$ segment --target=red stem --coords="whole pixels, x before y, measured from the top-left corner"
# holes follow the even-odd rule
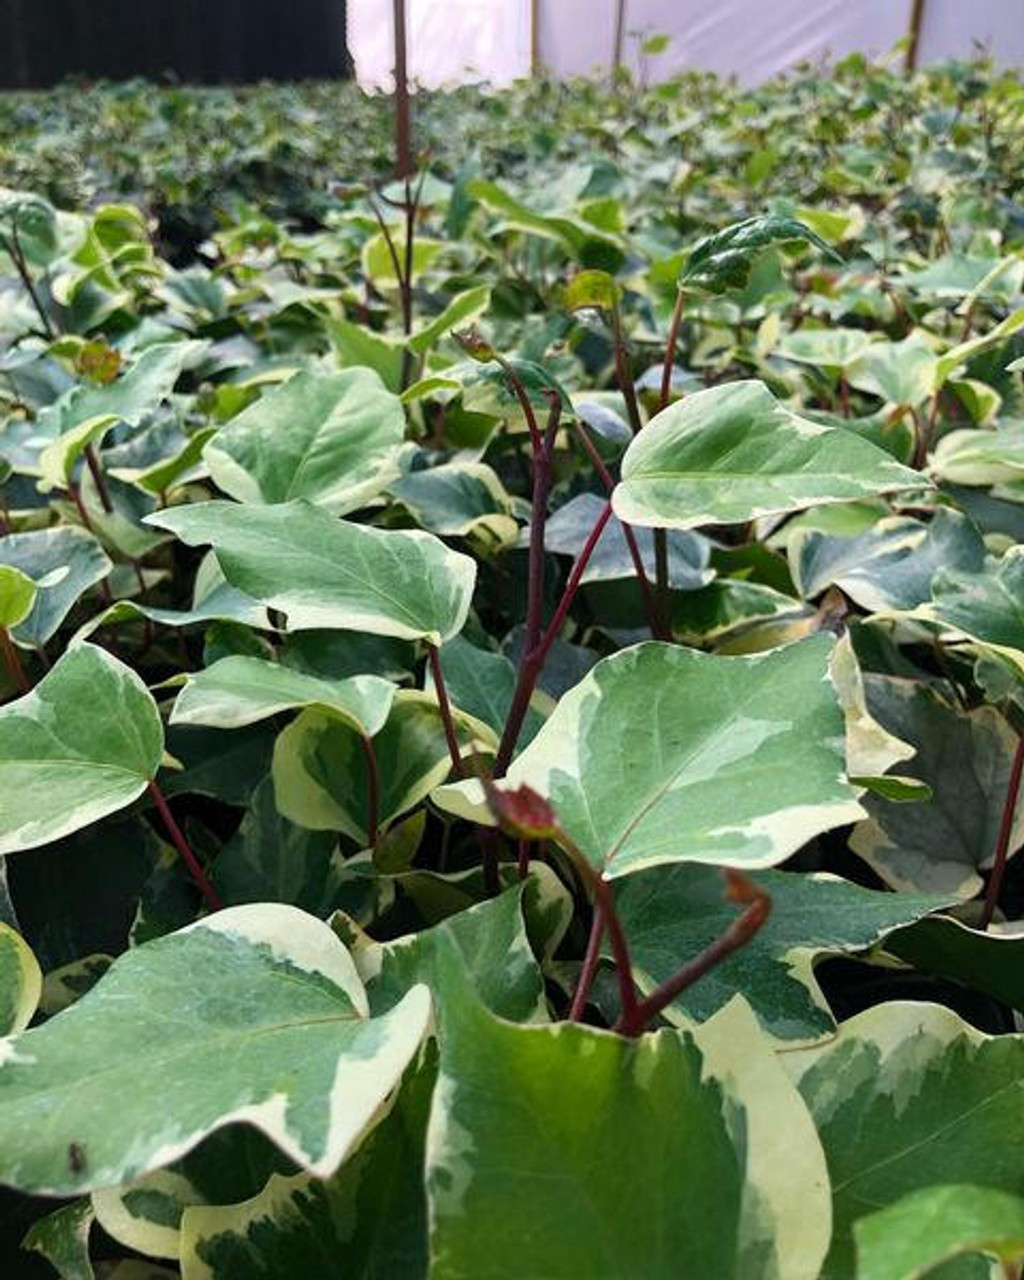
[[[375,849],[378,841],[379,803],[379,771],[376,755],[371,739],[365,735],[361,735],[361,741],[367,766],[367,841],[370,848]]]
[[[653,639],[668,639],[668,628],[659,616],[633,528],[620,518],[619,522],[625,538],[642,598],[649,628]],[[613,478],[582,423],[574,421],[573,425],[586,453],[610,496],[616,486]]]
[[[529,873],[531,857],[531,842],[524,838],[520,838],[518,842],[518,872],[520,880],[524,880],[528,877]]]
[[[605,926],[602,912],[598,909],[594,909],[591,930],[583,963],[568,1015],[568,1022],[581,1022],[597,970],[600,957],[600,948]]]
[[[749,904],[741,916],[730,924],[721,936],[690,962],[652,991],[646,998],[635,1004],[630,1015],[624,1011],[614,1029],[625,1036],[634,1037],[640,1035],[648,1024],[684,990],[692,985],[729,955],[743,946],[760,930],[770,914],[772,903],[769,895],[740,873],[727,870],[730,897]]]
[[[93,444],[89,442],[84,449],[85,459],[94,483],[102,507],[105,513],[109,515],[114,510],[97,452]]]
[[[1001,888],[1009,851],[1018,793],[1024,768],[1024,735],[1018,739],[1008,782],[994,862],[987,888],[980,924],[980,930],[987,930],[992,920]]]
[[[2,649],[4,661],[16,686],[23,695],[31,691],[31,684],[26,674],[15,646],[7,629],[0,626],[0,649]]]
[[[211,910],[216,911],[223,909],[223,903],[189,845],[183,833],[175,820],[165,799],[155,781],[150,781],[147,785],[147,789],[174,844]]]
[[[678,335],[681,323],[684,306],[685,294],[683,290],[678,289],[670,327],[660,389],[659,412],[668,405],[671,396],[672,378]]]
[[[542,670],[547,654],[563,623],[577,591],[583,574],[600,537],[612,513],[610,501],[604,507],[575,563],[561,600],[547,629],[535,649],[529,652],[524,647],[517,684],[492,773],[495,778],[503,777],[511,761],[537,680]]]
[[[554,394],[541,448],[533,457],[533,486],[530,529],[527,608],[525,622],[525,631],[521,662],[535,649],[540,639],[543,607],[545,531],[548,500],[552,479],[552,463],[554,444],[561,413],[561,399]]]
[[[530,434],[531,442],[535,455],[540,452],[543,447],[543,441],[529,397],[521,381],[506,359],[496,354],[495,359],[501,367],[521,407]]]
[[[427,648],[434,686],[438,701],[453,770],[457,778],[461,779],[465,776],[449,701],[441,667],[438,647],[428,644]]]

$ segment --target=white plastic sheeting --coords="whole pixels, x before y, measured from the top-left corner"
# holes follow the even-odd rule
[[[707,69],[752,85],[802,62],[841,57],[853,51],[882,55],[908,30],[912,0],[625,0],[623,62],[648,79],[664,78],[687,68]],[[537,15],[536,46],[540,64],[557,77],[607,72],[614,56],[617,0],[520,0],[407,0],[409,79],[427,85],[483,80],[501,84],[530,73],[532,7]],[[1003,65],[1024,64],[1024,0],[924,0],[918,63],[970,56],[978,44],[989,48]],[[361,84],[390,88],[393,62],[392,0],[348,0],[349,43]],[[666,53],[644,60],[638,51],[642,38],[665,33],[672,41]]]

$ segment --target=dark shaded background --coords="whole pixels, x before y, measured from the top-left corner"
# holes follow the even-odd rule
[[[346,0],[0,0],[0,88],[45,88],[69,76],[118,80],[142,76],[159,79],[169,74],[191,83],[238,83],[264,79],[326,78],[351,75],[352,67],[346,44]]]

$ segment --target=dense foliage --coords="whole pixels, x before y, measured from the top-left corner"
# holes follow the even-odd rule
[[[0,1031],[0,1233],[14,1275],[141,1277],[776,1277],[780,1280],[1017,1277],[1023,1253],[1024,881],[1012,856],[1024,837],[1024,550],[1024,85],[979,63],[906,78],[854,58],[745,94],[698,75],[658,87],[536,84],[417,98],[418,176],[391,182],[388,103],[336,86],[208,92],[130,84],[0,100]]]

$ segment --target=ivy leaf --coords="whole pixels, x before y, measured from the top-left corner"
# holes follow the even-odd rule
[[[286,614],[290,630],[333,628],[408,639],[424,639],[437,646],[460,631],[466,618],[476,574],[475,561],[450,549],[429,533],[381,530],[339,520],[302,499],[267,507],[217,501],[162,510],[146,518],[147,523],[169,530],[189,545],[211,544],[227,581],[248,595]]]
[[[85,530],[74,526],[58,526],[51,528],[13,534],[0,539],[0,564],[17,570],[34,581],[35,591],[32,607],[26,616],[12,628],[12,638],[24,647],[43,646],[52,638],[71,609],[84,592],[107,576],[112,568],[111,562],[96,539]]]
[[[39,1253],[50,1262],[62,1280],[96,1280],[89,1253],[89,1237],[95,1217],[89,1197],[82,1197],[37,1220],[22,1241],[21,1248]]]
[[[611,878],[663,863],[692,861],[750,869],[778,864],[815,835],[854,820],[863,813],[844,775],[843,716],[827,674],[832,639],[821,635],[754,657],[723,657],[653,642],[626,649],[600,662],[560,702],[532,743],[514,762],[507,775],[510,790],[526,784],[553,805],[560,824],[592,863]],[[473,780],[440,788],[433,798],[447,809],[488,821],[477,806],[481,786]]]
[[[418,355],[422,355],[447,333],[458,325],[472,323],[479,319],[490,305],[491,287],[486,285],[479,285],[455,295],[439,314],[415,332],[408,341],[408,348]]]
[[[0,565],[0,629],[9,630],[24,620],[32,610],[37,592],[36,585],[33,580],[18,569],[8,565]]]
[[[940,508],[929,523],[905,517],[885,517],[866,532],[856,537],[836,537],[809,527],[795,531],[786,549],[794,582],[804,598],[813,598],[833,583],[865,610],[876,612],[913,609],[931,598],[933,580],[940,571],[976,572],[982,569],[985,558],[984,540],[972,520],[958,512]]]
[[[371,780],[364,735],[333,713],[312,708],[305,710],[278,735],[274,748],[273,773],[278,810],[292,821],[311,830],[340,830],[359,843],[369,840]],[[424,799],[449,773],[450,758],[440,711],[428,696],[407,689],[396,694],[386,723],[373,739],[372,748],[378,779],[376,820],[381,828]]]
[[[931,1273],[939,1264],[967,1254],[994,1255],[1007,1266],[1024,1257],[1024,1198],[990,1188],[967,1185],[937,1185],[913,1192],[888,1207],[858,1220],[854,1227],[856,1243],[858,1280],[913,1280]]]
[[[425,1036],[431,1015],[427,989],[414,987],[389,1015],[370,1020],[364,991],[348,953],[326,925],[297,909],[274,903],[234,907],[124,954],[85,997],[44,1025],[0,1043],[0,1182],[37,1194],[64,1195],[127,1181],[176,1160],[214,1130],[239,1121],[256,1126],[297,1163],[318,1176],[330,1175],[371,1126]]]
[[[428,1273],[426,1199],[423,1182],[424,1148],[435,1070],[429,1062],[404,1080],[396,1103],[336,1173],[326,1180],[302,1173],[289,1177],[274,1174],[263,1191],[240,1204],[189,1206],[182,1215],[180,1253],[183,1275],[190,1280],[266,1280],[320,1270],[324,1256],[343,1260],[344,1272],[350,1275],[415,1279]]]
[[[371,674],[335,681],[318,678],[268,660],[242,655],[227,656],[202,670],[184,675],[184,687],[178,695],[171,716],[171,724],[190,724],[229,728],[252,724],[287,710],[310,706],[326,708],[366,737],[373,737],[385,723],[395,691],[394,683]]]
[[[947,568],[939,573],[933,585],[931,602],[922,606],[914,615],[951,627],[1006,658],[1017,668],[1020,677],[1024,679],[1024,547],[1017,545],[1010,548],[999,561],[978,572],[960,572]]]
[[[949,978],[976,991],[984,992],[1015,1009],[1024,1010],[1024,936],[1018,923],[1004,924],[995,921],[984,931],[974,929],[951,916],[936,915],[920,921],[891,935],[886,941],[886,952],[908,962],[921,971]]]
[[[302,371],[268,392],[220,429],[203,453],[217,487],[243,503],[280,503],[302,497],[338,516],[365,505],[399,474],[398,456],[405,432],[405,415],[400,401],[371,369],[355,368],[332,374]]]
[[[869,494],[923,487],[922,475],[895,462],[887,453],[848,430],[824,426],[797,415],[778,402],[763,383],[747,379],[710,388],[678,401],[656,415],[628,447],[612,500],[616,515],[629,523],[655,527],[685,529],[711,523],[730,524],[825,503],[850,501]]]
[[[743,288],[747,285],[754,260],[761,251],[771,245],[799,240],[816,246],[830,259],[840,261],[834,250],[809,227],[795,218],[776,215],[760,215],[743,220],[701,240],[691,250],[677,282],[682,290],[695,290],[715,294]]]
[[[41,425],[57,432],[57,438],[42,451],[39,462],[43,482],[50,487],[65,487],[76,463],[87,446],[100,438],[120,420],[135,427],[169,395],[186,364],[208,345],[202,341],[155,343],[144,351],[132,366],[115,381],[104,386],[79,385],[69,391],[41,417]]]
[[[121,809],[140,796],[157,772],[163,754],[163,731],[156,703],[137,674],[101,648],[83,642],[68,649],[32,692],[0,708],[0,853],[11,853],[54,841]]]
[[[686,990],[665,1013],[670,1019],[704,1021],[738,993],[748,1000],[765,1031],[782,1041],[817,1041],[835,1031],[835,1024],[813,972],[820,957],[867,949],[899,925],[950,904],[948,896],[878,893],[832,877],[770,871],[753,874],[752,881],[772,896],[771,914],[753,939]],[[628,939],[637,983],[646,995],[721,935],[736,918],[736,908],[724,895],[722,878],[717,869],[684,865],[656,868],[627,879],[616,894],[616,904]]]
[[[913,681],[868,674],[864,678],[868,709],[886,730],[916,749],[913,757],[901,766],[901,772],[928,785],[931,798],[910,806],[869,794],[863,800],[869,818],[856,826],[849,845],[888,885],[899,890],[951,894],[960,900],[972,897],[982,886],[979,870],[990,865],[996,845],[1017,737],[999,711],[985,705],[965,713],[943,700],[935,691]],[[1015,851],[1024,832],[1024,817],[1019,802],[1010,848]]]
[[[0,921],[0,1037],[22,1030],[27,1026],[35,1012],[42,993],[42,974],[32,951],[19,933],[9,925]]]
[[[858,1272],[854,1262],[853,1225],[868,1212],[891,1205],[906,1195],[937,1183],[968,1183],[998,1190],[1023,1184],[1024,1152],[1018,1139],[1021,1079],[1024,1074],[1024,1038],[1013,1034],[992,1039],[975,1030],[951,1011],[940,1006],[909,1002],[878,1005],[842,1024],[837,1037],[823,1046],[781,1054],[782,1062],[808,1105],[825,1149],[833,1191],[833,1239],[821,1280],[845,1280]]]
[[[694,1036],[666,1030],[631,1041],[579,1025],[519,1026],[496,1019],[477,1002],[450,955],[441,1036],[441,1070],[426,1143],[432,1273],[439,1280],[467,1280],[507,1274],[510,1258],[516,1274],[574,1280],[581,1276],[635,1276],[666,1276],[734,1275],[743,1271],[742,1257],[759,1257],[765,1273],[783,1275],[789,1280],[814,1280],[828,1241],[827,1179],[814,1131],[746,1008],[738,1003]],[[783,1144],[788,1158],[778,1159],[777,1144]]]

